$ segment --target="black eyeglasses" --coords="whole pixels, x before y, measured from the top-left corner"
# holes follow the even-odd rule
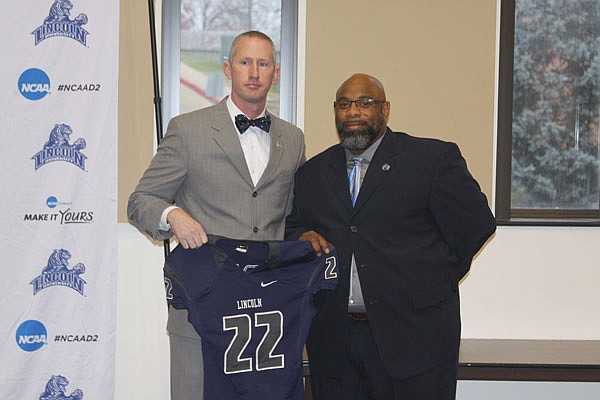
[[[370,98],[362,98],[355,100],[349,100],[345,99],[339,100],[334,102],[334,107],[341,110],[345,110],[350,109],[354,102],[358,108],[364,109],[368,109],[377,104],[381,104],[387,102],[384,100],[377,100]]]

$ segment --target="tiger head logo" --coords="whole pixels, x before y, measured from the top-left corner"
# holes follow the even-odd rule
[[[70,16],[74,4],[69,0],[54,0],[49,10],[48,15],[44,20],[43,23],[32,32],[35,38],[35,44],[36,46],[45,40],[51,37],[66,37],[75,40],[83,45],[87,47],[87,36],[89,33],[82,27],[88,23],[88,18],[86,14],[82,13],[78,14],[73,20]]]
[[[66,387],[69,383],[68,379],[61,375],[52,375],[46,385],[44,393],[40,394],[39,400],[79,400],[83,399],[83,391],[79,389],[74,390],[70,395],[66,395]]]
[[[74,20],[70,19],[70,13],[73,7],[72,1],[68,0],[55,0],[50,9],[48,17],[44,21],[45,24],[53,23],[58,22],[74,22],[80,25],[85,25],[88,21],[86,14],[79,14]]]
[[[43,147],[53,147],[60,146],[69,145],[69,140],[70,136],[73,132],[72,128],[66,124],[56,124],[50,133],[48,142]]]
[[[77,263],[73,268],[69,268],[69,261],[71,258],[71,253],[65,249],[55,249],[49,257],[47,263],[43,268],[41,274],[34,278],[30,283],[33,287],[33,293],[34,295],[46,288],[54,286],[68,287],[74,290],[84,296],[84,287],[87,282],[82,277],[86,270],[85,264],[81,263]]]
[[[72,147],[78,150],[84,149],[86,146],[86,142],[83,138],[79,138],[71,145],[69,144],[70,136],[73,132],[72,128],[69,125],[60,123],[62,124],[57,124],[56,123],[49,136],[49,140],[44,144],[44,148],[64,146]]]
[[[87,156],[81,152],[87,145],[85,138],[78,138],[71,144],[69,143],[73,130],[68,124],[61,123],[55,125],[52,129],[49,135],[48,141],[43,145],[43,149],[33,155],[32,159],[35,161],[35,168],[36,170],[49,163],[56,161],[67,162],[75,165],[85,171],[85,163]]]
[[[68,264],[71,257],[71,253],[65,249],[55,249],[50,256],[47,264],[41,273],[71,272],[81,275],[85,272],[85,268],[84,264],[80,263],[76,265],[71,269],[68,268]]]

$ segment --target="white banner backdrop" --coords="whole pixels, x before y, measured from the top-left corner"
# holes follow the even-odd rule
[[[0,27],[3,54],[2,73],[0,77],[0,121],[2,140],[5,144],[0,150],[2,165],[2,195],[0,199],[0,248],[2,256],[0,290],[0,388],[10,398],[41,400],[52,399],[69,400],[114,398],[114,372],[116,316],[117,226],[117,103],[119,4],[117,0],[31,0],[24,2],[7,2],[3,6],[5,21]]]

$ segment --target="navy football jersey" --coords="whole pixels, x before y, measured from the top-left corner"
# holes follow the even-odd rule
[[[179,245],[167,258],[164,269],[168,303],[175,308],[187,308],[191,323],[202,338],[204,368],[205,400],[230,400],[235,399],[254,400],[303,400],[302,351],[315,310],[312,304],[312,296],[321,289],[334,289],[337,282],[337,262],[334,247],[330,246],[331,252],[318,257],[307,241],[251,241],[231,239],[209,235],[209,242],[198,249],[185,249]]]

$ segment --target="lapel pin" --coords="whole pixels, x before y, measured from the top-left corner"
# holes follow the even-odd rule
[[[282,146],[280,142],[278,140],[276,143],[276,148],[281,148]]]
[[[383,170],[381,171],[386,171],[390,170],[391,166],[387,163],[384,163],[381,168]]]

